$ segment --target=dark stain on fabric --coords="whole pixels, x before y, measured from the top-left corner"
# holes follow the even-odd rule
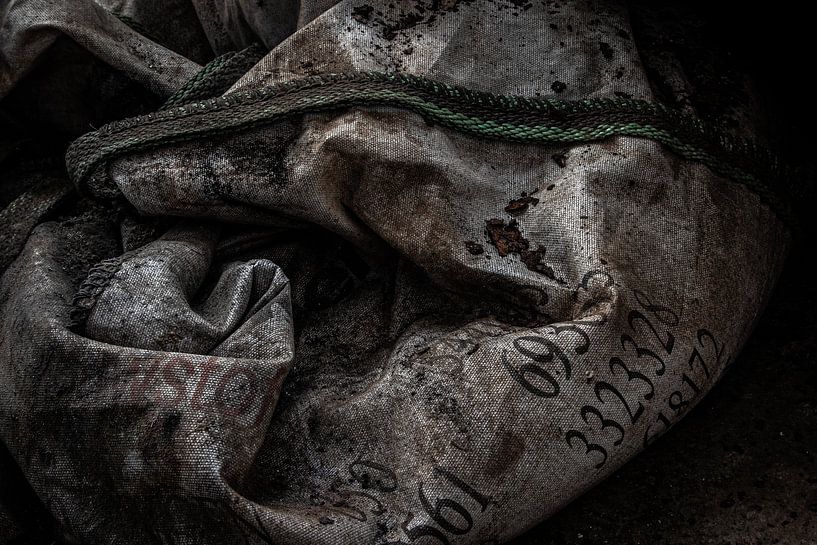
[[[367,23],[370,19],[373,11],[373,7],[369,5],[361,5],[353,8],[352,13],[352,17],[357,21],[361,23]]]
[[[480,255],[484,253],[484,248],[481,244],[471,241],[466,241],[465,244],[467,251],[473,255]]]
[[[563,283],[565,282],[557,279],[553,268],[546,264],[544,261],[546,251],[543,246],[539,246],[536,250],[525,250],[520,253],[520,258],[529,270],[540,273],[553,280]]]
[[[487,458],[485,466],[485,471],[486,475],[497,477],[502,476],[514,467],[518,462],[525,446],[525,440],[510,431],[506,431],[497,435],[493,442],[493,447]]]
[[[517,216],[526,212],[530,206],[535,206],[539,203],[539,199],[536,198],[523,193],[520,198],[511,200],[504,210],[509,214],[513,216]]]
[[[515,254],[519,256],[522,263],[529,269],[561,284],[566,283],[561,279],[557,278],[552,267],[545,263],[546,248],[540,245],[535,249],[530,249],[531,243],[519,230],[518,222],[514,219],[506,223],[503,219],[493,218],[486,221],[486,232],[491,242],[496,248],[501,257],[505,257],[511,254]]]
[[[523,237],[519,230],[517,220],[512,220],[507,223],[503,219],[493,218],[486,221],[486,231],[491,242],[496,248],[500,256],[504,257],[510,254],[518,254],[529,248],[529,241]]]

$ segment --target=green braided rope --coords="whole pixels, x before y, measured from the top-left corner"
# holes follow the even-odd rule
[[[169,98],[159,110],[165,110],[198,100],[204,100],[222,94],[254,65],[262,58],[266,51],[259,46],[253,45],[243,50],[230,52],[215,58],[206,65],[180,89]]]
[[[186,103],[196,100],[198,94],[198,90],[217,73],[232,56],[235,52],[231,52],[224,55],[217,57],[206,65],[192,78],[181,88],[165,101],[159,110],[165,110]]]
[[[752,143],[725,135],[696,118],[659,104],[633,99],[616,98],[570,101],[494,95],[411,75],[359,72],[308,77],[297,81],[276,84],[259,90],[238,92],[112,123],[80,138],[71,145],[66,156],[69,173],[80,188],[91,185],[98,196],[113,196],[118,192],[106,177],[102,167],[115,158],[165,145],[215,136],[267,125],[288,117],[337,109],[368,107],[393,107],[418,113],[428,121],[475,136],[511,142],[546,144],[570,144],[591,142],[613,136],[628,136],[652,139],[664,145],[685,159],[702,163],[719,175],[744,184],[779,213],[786,215],[789,205],[777,194],[792,183],[798,174],[764,149]]]

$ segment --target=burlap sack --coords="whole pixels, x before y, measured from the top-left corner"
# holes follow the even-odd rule
[[[771,289],[789,241],[785,206],[768,187],[781,170],[738,138],[756,136],[757,116],[751,101],[732,100],[711,117],[731,122],[717,126],[697,119],[706,82],[691,81],[648,17],[613,2],[383,2],[302,3],[285,40],[260,37],[272,50],[220,98],[207,98],[251,52],[216,60],[186,85],[196,63],[156,52],[173,70],[128,72],[171,101],[162,110],[104,127],[80,139],[67,151],[68,172],[81,191],[99,200],[36,227],[0,285],[0,436],[46,507],[79,543],[315,544],[497,544],[543,520],[634,456],[697,403],[741,349]],[[6,7],[4,50],[34,31],[32,20],[60,10],[31,0]],[[98,39],[120,26],[106,15],[102,23],[86,21],[96,56],[123,59],[116,46]],[[246,35],[220,20],[231,45],[202,25],[214,52],[249,45]],[[260,22],[270,13],[235,2]],[[21,72],[5,67],[2,81],[14,83]]]

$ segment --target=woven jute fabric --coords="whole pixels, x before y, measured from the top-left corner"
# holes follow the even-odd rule
[[[547,518],[631,459],[691,410],[724,373],[748,337],[768,297],[790,244],[791,200],[803,183],[798,172],[775,158],[753,92],[741,74],[712,61],[691,20],[634,2],[419,1],[191,2],[140,0],[68,3],[24,0],[0,7],[0,120],[15,129],[0,141],[0,224],[9,230],[0,249],[0,473],[49,525],[49,537],[82,544],[483,545],[504,543]],[[38,531],[1,495],[0,540],[22,539]],[[175,27],[162,16],[162,6],[177,16]]]

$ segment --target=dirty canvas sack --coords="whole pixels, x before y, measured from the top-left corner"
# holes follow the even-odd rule
[[[279,37],[252,30],[258,18],[214,18],[184,41],[189,55],[164,53],[154,41],[137,60],[124,57],[115,40],[86,40],[88,48],[160,97],[165,106],[96,129],[73,142],[65,158],[72,183],[84,198],[28,230],[0,288],[0,437],[44,505],[70,537],[83,544],[148,543],[324,545],[501,544],[545,519],[626,462],[688,412],[716,382],[743,345],[773,285],[789,242],[787,208],[774,189],[787,175],[762,149],[761,125],[745,81],[708,60],[695,39],[638,6],[614,2],[383,2],[302,2]],[[97,6],[103,15],[58,23],[73,33],[143,35]],[[167,33],[150,2],[125,3],[147,32]],[[45,31],[25,5],[12,2],[17,37]],[[207,46],[218,57],[198,72]],[[23,70],[4,74],[4,83],[24,78]]]

